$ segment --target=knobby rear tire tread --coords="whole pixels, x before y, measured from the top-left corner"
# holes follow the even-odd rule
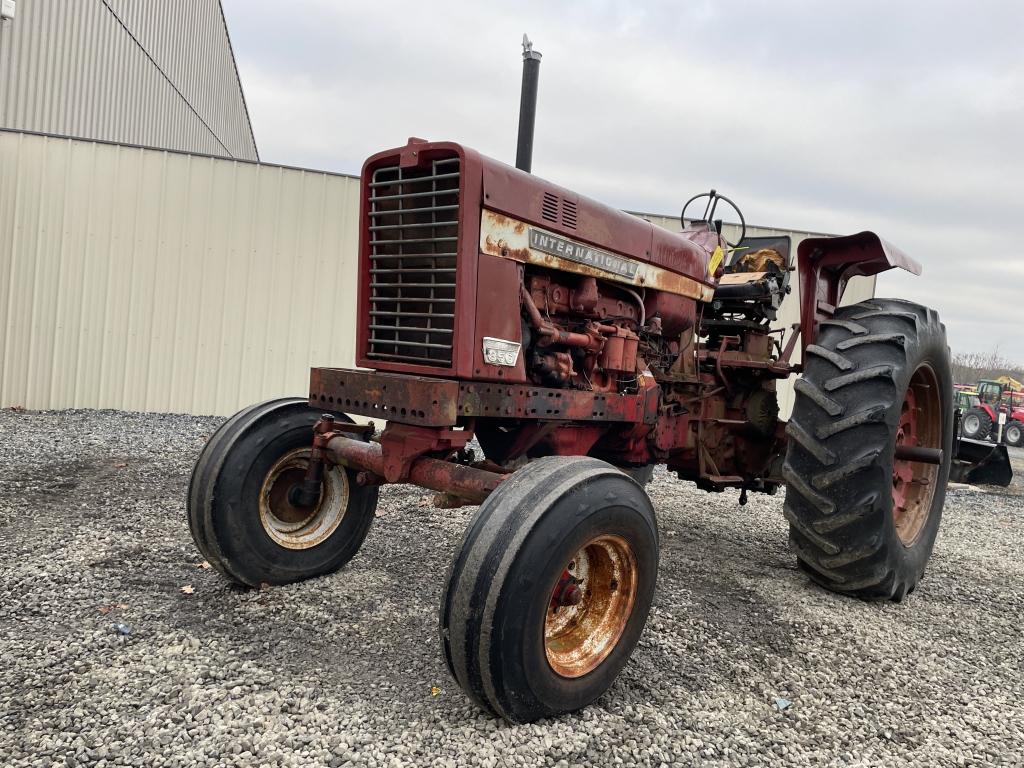
[[[789,438],[783,473],[787,486],[784,514],[789,523],[791,547],[801,566],[814,581],[829,589],[867,599],[900,599],[917,585],[933,545],[943,505],[952,444],[952,413],[949,353],[944,330],[934,310],[901,300],[876,299],[837,310],[834,318],[821,324],[818,338],[808,347],[803,378],[797,381],[794,410],[786,431]],[[916,368],[927,361],[935,371],[942,393],[944,456],[929,517],[917,541],[904,548],[892,521],[892,446],[905,391]]]

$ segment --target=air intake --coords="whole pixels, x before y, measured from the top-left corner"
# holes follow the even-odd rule
[[[368,344],[367,357],[378,360],[444,367],[451,366],[453,344],[457,246],[459,231],[459,158],[436,159],[428,168],[385,167],[375,170],[368,188],[370,265]]]

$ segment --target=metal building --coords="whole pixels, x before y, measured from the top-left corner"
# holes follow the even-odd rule
[[[248,160],[259,159],[220,0],[191,0],[184,2],[142,0],[5,0],[4,7],[13,8],[13,17],[0,21],[0,128],[155,147]]]

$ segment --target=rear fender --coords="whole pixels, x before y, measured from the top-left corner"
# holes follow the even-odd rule
[[[855,276],[870,276],[898,267],[917,275],[922,273],[921,265],[873,232],[865,231],[853,235],[831,238],[808,238],[798,245],[797,266],[801,300],[800,311],[803,349],[815,342],[821,322],[830,318],[839,304],[849,279]]]

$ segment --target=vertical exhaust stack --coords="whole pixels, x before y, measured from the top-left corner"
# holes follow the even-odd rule
[[[532,43],[524,33],[523,38],[523,68],[516,161],[516,168],[531,173],[535,121],[541,53],[533,50]]]

